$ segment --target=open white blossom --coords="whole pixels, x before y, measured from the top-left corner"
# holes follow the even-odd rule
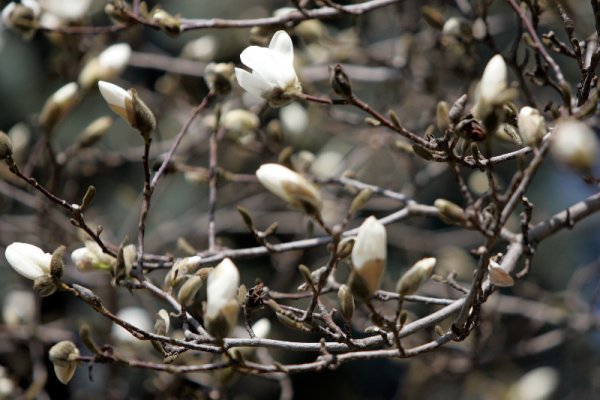
[[[363,223],[359,229],[357,237],[353,247],[351,256],[354,272],[359,277],[349,284],[354,294],[358,294],[364,297],[372,295],[379,287],[384,272],[387,255],[387,236],[385,226],[373,216],[369,216]]]
[[[317,188],[302,176],[295,172],[281,165],[270,163],[264,164],[256,171],[256,175],[261,184],[274,194],[286,201],[293,207],[304,210],[309,213],[318,212],[321,208],[322,203],[321,196]]]
[[[33,245],[25,243],[15,242],[7,247],[5,253],[6,259],[14,270],[21,275],[29,279],[34,280],[43,276],[50,276],[50,265],[52,255]]]
[[[285,31],[281,30],[276,32],[272,38],[268,48],[256,46],[250,46],[243,50],[240,56],[242,63],[252,69],[252,73],[237,67],[235,71],[238,82],[245,90],[257,97],[261,97],[269,101],[270,105],[275,107],[284,105],[290,102],[293,96],[301,92],[301,86],[294,68],[294,51],[291,38]]]

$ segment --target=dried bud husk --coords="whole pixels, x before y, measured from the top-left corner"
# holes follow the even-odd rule
[[[13,149],[12,142],[10,138],[5,132],[0,130],[0,160],[3,160],[13,156]]]
[[[453,224],[464,224],[466,221],[466,217],[464,211],[461,207],[456,204],[445,199],[435,199],[434,206],[440,211],[440,218],[445,222]]]
[[[205,67],[204,78],[209,90],[221,96],[227,95],[231,91],[233,82],[235,75],[235,67],[233,63],[210,63]]]
[[[57,288],[55,280],[51,276],[47,275],[42,275],[35,279],[33,289],[42,297],[46,297],[51,295],[56,292]]]
[[[436,258],[432,257],[422,259],[417,262],[407,271],[403,275],[399,280],[396,287],[397,292],[402,296],[409,295],[415,293],[424,282],[431,276],[436,263]]]
[[[204,283],[204,279],[198,276],[194,275],[187,280],[181,287],[178,293],[178,300],[182,305],[189,306],[193,304],[198,290],[202,287]]]
[[[436,110],[436,124],[439,131],[443,132],[450,126],[449,111],[449,107],[448,103],[444,101],[440,101],[437,105]]]
[[[347,285],[343,284],[339,286],[338,294],[338,298],[340,305],[340,307],[342,314],[346,320],[350,320],[352,318],[355,306],[354,299],[350,289]]]
[[[349,98],[353,96],[351,83],[343,68],[339,63],[333,68],[330,79],[330,84],[334,92],[338,95],[344,98]]]
[[[159,335],[165,335],[168,333],[170,326],[170,318],[169,314],[166,310],[162,309],[156,314],[156,319],[154,327],[155,333]]]
[[[487,269],[489,273],[488,278],[491,284],[500,287],[510,287],[514,285],[514,279],[496,262],[491,259]]]
[[[372,197],[373,192],[370,188],[364,188],[357,194],[353,200],[349,209],[349,214],[352,215],[361,209],[368,201]]]
[[[53,364],[55,373],[58,379],[61,383],[66,384],[71,380],[75,372],[77,365],[77,359],[80,353],[78,349],[72,341],[61,341],[50,348],[49,353],[49,359]]]
[[[50,265],[51,276],[55,278],[61,278],[63,274],[64,267],[64,263],[63,259],[66,248],[65,246],[61,245],[53,252]]]

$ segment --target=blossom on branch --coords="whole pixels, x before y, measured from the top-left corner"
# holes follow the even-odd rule
[[[156,121],[154,115],[145,103],[138,97],[137,93],[134,89],[126,90],[118,86],[108,82],[103,81],[99,81],[98,86],[102,96],[112,110],[126,121],[132,127],[138,130],[146,137],[156,127]]]
[[[285,31],[281,30],[276,32],[272,38],[268,48],[256,46],[249,46],[239,55],[243,64],[252,69],[252,73],[240,68],[236,68],[235,72],[238,83],[247,91],[253,95],[267,100],[272,107],[280,107],[290,102],[294,96],[300,93],[302,89],[293,64],[294,58],[294,51],[291,38]]]
[[[208,332],[215,337],[221,339],[227,336],[235,325],[239,308],[237,297],[240,277],[237,267],[229,258],[225,258],[222,262],[209,273],[207,281],[207,300],[205,318],[205,325]]]
[[[79,84],[84,88],[89,89],[99,80],[111,80],[117,78],[124,71],[128,64],[132,51],[130,46],[126,43],[118,43],[108,47],[97,56],[91,59],[85,64],[80,73],[78,79]]]
[[[369,297],[379,288],[385,267],[387,255],[387,236],[385,226],[373,216],[369,216],[363,223],[359,229],[357,237],[353,247],[351,256],[353,268],[349,283],[352,293],[361,297],[365,298]]]
[[[25,243],[15,242],[10,245],[6,248],[5,255],[8,262],[15,271],[26,278],[33,280],[50,275],[50,267],[52,255],[33,245]]]
[[[320,211],[322,202],[321,196],[317,188],[311,183],[299,174],[281,165],[270,163],[262,165],[256,172],[256,175],[261,184],[274,194],[281,198],[293,207],[304,210],[308,214],[314,215]]]

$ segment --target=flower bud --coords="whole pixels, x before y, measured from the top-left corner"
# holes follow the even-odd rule
[[[61,383],[66,384],[71,380],[75,372],[77,365],[77,358],[79,357],[80,353],[78,349],[72,341],[61,341],[50,348],[49,353],[49,359],[53,364],[55,373],[58,379]]]
[[[488,278],[491,284],[500,287],[510,287],[514,285],[514,281],[512,277],[496,262],[494,260],[490,260],[488,267]]]
[[[59,89],[47,100],[40,114],[39,119],[40,126],[47,132],[50,132],[54,127],[72,108],[79,99],[79,88],[76,82],[70,82]]]
[[[444,132],[448,128],[450,124],[449,113],[449,107],[448,103],[444,101],[440,101],[437,105],[436,110],[436,125],[439,131]]]
[[[259,118],[252,112],[242,109],[235,109],[224,113],[220,121],[222,127],[228,131],[228,133],[235,135],[237,137],[244,136],[257,130],[260,124]]]
[[[319,213],[321,206],[321,195],[316,187],[302,176],[291,170],[283,166],[276,164],[263,164],[256,172],[257,179],[271,192],[287,202],[293,207],[304,210],[308,214],[313,215]]]
[[[352,90],[351,82],[341,65],[337,64],[332,70],[330,80],[330,84],[334,92],[338,95],[344,98],[349,98],[353,95]]]
[[[205,67],[204,78],[206,83],[210,91],[222,96],[226,95],[231,91],[233,82],[235,75],[235,68],[233,63],[210,63]]]
[[[61,278],[63,274],[64,267],[64,263],[63,259],[66,248],[65,246],[61,245],[52,253],[50,267],[51,276],[55,278]]]
[[[448,223],[455,224],[463,224],[466,220],[465,216],[464,211],[461,207],[456,204],[445,199],[437,199],[434,201],[434,205],[439,211],[440,215],[440,219],[441,219]]]
[[[209,273],[207,283],[207,303],[205,316],[205,325],[208,332],[216,338],[221,339],[227,336],[236,323],[239,306],[237,299],[237,293],[239,285],[239,273],[237,268],[229,258],[225,258],[222,262]]]
[[[436,263],[436,258],[432,257],[422,259],[417,262],[407,271],[403,275],[398,282],[395,290],[402,296],[410,295],[417,291],[420,286],[431,276]]]
[[[518,115],[518,126],[521,137],[528,146],[533,146],[539,144],[542,140],[546,132],[546,125],[544,117],[540,114],[538,110],[534,108],[526,106],[521,109]]]
[[[85,241],[85,247],[75,249],[71,254],[71,260],[79,271],[89,271],[98,269],[105,270],[109,270],[116,259],[108,254],[104,253],[99,245],[94,241]]]
[[[103,81],[99,81],[98,86],[102,96],[112,110],[126,121],[130,126],[139,131],[146,138],[154,129],[156,125],[156,121],[154,115],[145,103],[138,97],[137,92],[133,89],[127,91],[116,85]]]
[[[127,66],[131,56],[132,50],[128,43],[118,43],[108,47],[97,56],[89,60],[84,66],[79,74],[78,81],[82,88],[89,89],[99,81],[107,81],[112,80],[120,76]]]
[[[385,226],[373,216],[369,216],[360,227],[352,251],[352,256],[353,272],[350,277],[349,285],[353,294],[365,298],[371,296],[379,287],[385,266],[387,255],[387,238]]]
[[[338,259],[342,260],[347,258],[351,256],[352,251],[356,238],[354,237],[346,237],[341,240],[338,244],[337,249],[337,255]]]
[[[191,257],[185,257],[180,259],[176,261],[170,270],[165,277],[165,285],[170,286],[175,286],[179,281],[179,280],[184,278],[186,274],[190,273],[190,271],[194,270],[200,265],[201,257],[197,256],[193,256]],[[207,270],[205,276],[209,273]]]
[[[203,286],[205,279],[199,276],[195,275],[187,280],[181,287],[178,293],[177,297],[180,303],[185,306],[191,306],[194,302],[197,293],[199,289]]]
[[[160,335],[165,335],[168,333],[170,325],[170,318],[169,314],[166,310],[162,309],[156,314],[156,321],[154,327],[155,332]]]
[[[515,91],[508,88],[507,77],[507,66],[502,56],[498,54],[489,61],[483,73],[482,78],[476,91],[475,99],[476,103],[473,111],[474,117],[481,121],[488,132],[494,132],[499,124],[503,122],[502,111],[502,105],[514,97]]]
[[[254,323],[251,328],[257,338],[265,338],[269,335],[271,328],[271,324],[268,318],[262,318]]]
[[[340,309],[343,315],[346,320],[350,320],[353,314],[355,306],[354,302],[354,298],[349,287],[343,284],[344,285],[340,285],[338,292],[338,298],[340,305]]]
[[[47,297],[55,293],[57,289],[56,283],[53,277],[49,275],[43,275],[34,279],[33,288],[40,297]]]
[[[26,278],[32,280],[44,276],[50,276],[50,266],[52,255],[48,253],[44,253],[43,250],[35,246],[25,243],[14,242],[6,248],[5,255],[8,262],[15,271]]]
[[[596,135],[593,130],[584,123],[576,120],[569,119],[560,122],[556,128],[552,138],[551,151],[552,155],[560,162],[578,171],[587,172],[591,169],[596,159],[598,152],[598,140]]]
[[[161,30],[168,34],[172,36],[176,36],[180,34],[181,30],[181,21],[178,16],[174,16],[162,9],[157,8],[151,13],[150,17],[152,21],[158,24]]]
[[[79,148],[85,148],[90,147],[94,145],[103,138],[112,125],[113,119],[108,116],[104,116],[95,120],[88,125],[81,134],[78,138],[76,143]]]
[[[0,160],[3,160],[13,156],[13,147],[12,142],[9,136],[4,132],[0,130]]]

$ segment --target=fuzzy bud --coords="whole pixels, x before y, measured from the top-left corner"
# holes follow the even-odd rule
[[[417,291],[420,286],[432,275],[436,262],[436,258],[432,257],[422,259],[417,262],[407,271],[404,274],[399,280],[396,287],[396,291],[402,296],[410,295]]]
[[[344,98],[349,98],[353,96],[351,82],[341,65],[339,63],[333,68],[330,79],[330,84],[334,92],[338,95]]]
[[[158,8],[151,13],[150,17],[153,22],[157,23],[161,30],[168,34],[172,36],[178,36],[181,32],[181,21],[178,16],[174,16],[162,9]]]
[[[148,107],[139,97],[134,88],[127,91],[116,85],[103,81],[99,81],[98,86],[102,96],[112,110],[121,117],[131,126],[139,131],[143,135],[145,139],[149,139],[149,134],[153,131],[156,125],[156,121],[154,115]]]
[[[193,304],[197,293],[199,289],[203,286],[205,279],[199,276],[195,275],[187,280],[181,287],[179,291],[177,296],[180,303],[185,306],[189,306]]]
[[[61,383],[66,384],[71,380],[75,372],[77,365],[77,358],[79,357],[80,353],[78,349],[72,341],[62,341],[51,347],[49,351],[49,358],[53,365],[56,376]]]
[[[64,263],[63,259],[66,247],[61,245],[52,253],[50,268],[51,276],[55,278],[61,278],[63,274],[64,267]]]
[[[462,224],[466,221],[466,217],[462,208],[456,204],[445,199],[435,199],[434,206],[438,209],[440,214],[440,218],[446,222],[453,224]]]

